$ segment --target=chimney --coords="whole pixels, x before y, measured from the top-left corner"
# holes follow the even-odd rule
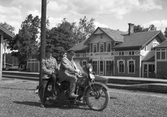
[[[129,27],[128,32],[129,35],[133,33],[134,33],[134,24],[130,23],[128,23]]]

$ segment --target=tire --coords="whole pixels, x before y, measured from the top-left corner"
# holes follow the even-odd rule
[[[47,86],[46,87],[42,85],[39,87],[39,96],[42,103],[45,107],[48,106],[45,102],[47,101],[51,101],[48,99],[53,96],[52,89],[52,83],[50,82],[44,82],[47,84],[43,84]]]
[[[92,85],[88,87],[85,93],[85,99],[86,103],[90,109],[97,111],[101,111],[105,109],[107,106],[110,100],[110,96],[108,91],[107,90],[106,86],[103,85],[105,84],[92,84]],[[103,104],[99,107],[91,104],[91,99],[97,101],[98,103],[96,104]],[[105,98],[105,101],[102,103],[97,100],[100,100],[100,98]]]

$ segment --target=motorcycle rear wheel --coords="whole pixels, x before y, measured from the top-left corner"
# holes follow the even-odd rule
[[[109,93],[106,88],[102,85],[98,84],[93,84],[91,87],[90,85],[86,91],[85,95],[85,99],[86,103],[90,109],[97,111],[101,111],[105,109],[107,106],[109,102],[110,98]]]
[[[39,96],[44,106],[50,106],[45,102],[50,102],[51,104],[51,98],[53,98],[52,85],[52,83],[51,82],[47,82],[45,89],[42,85],[39,89]],[[54,90],[56,91],[58,90]],[[57,96],[56,94],[55,96]],[[57,92],[55,92],[55,93],[56,93]]]

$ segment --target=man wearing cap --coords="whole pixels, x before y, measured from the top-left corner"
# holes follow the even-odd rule
[[[42,65],[43,77],[41,78],[46,79],[47,79],[51,78],[52,82],[52,87],[53,85],[52,89],[54,95],[55,84],[56,80],[56,76],[55,72],[56,73],[58,68],[57,61],[52,55],[52,51],[53,53],[52,49],[46,49],[46,52],[45,57],[46,58],[42,59]],[[45,99],[45,97],[44,99],[45,94],[42,94],[42,99],[41,98],[42,103],[46,103],[48,102],[44,102],[47,100],[42,100]],[[45,90],[46,85],[47,84],[43,82],[43,86]],[[44,90],[43,93],[45,92]]]
[[[70,92],[69,96],[71,97],[75,97],[74,98],[78,96],[79,95],[74,94],[75,89],[77,80],[77,78],[76,73],[77,75],[80,71],[76,69],[76,66],[75,68],[73,57],[75,56],[75,52],[73,50],[69,50],[68,52],[67,50],[67,55],[63,57],[61,63],[59,73],[59,78],[60,76],[59,81],[61,82],[65,81],[69,81],[70,83]]]

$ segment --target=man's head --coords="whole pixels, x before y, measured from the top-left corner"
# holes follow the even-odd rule
[[[67,56],[70,60],[71,59],[76,55],[74,51],[75,50],[71,50],[67,51]]]
[[[45,55],[46,53],[46,57],[51,57],[53,52],[54,51],[50,48],[49,48],[47,49],[46,49],[45,53],[46,51]]]

